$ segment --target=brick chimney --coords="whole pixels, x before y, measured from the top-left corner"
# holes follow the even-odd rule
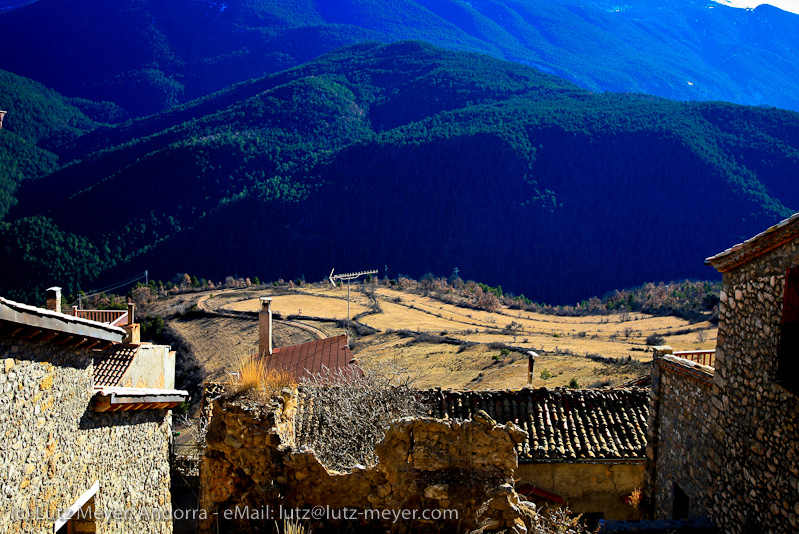
[[[61,287],[51,287],[46,290],[46,309],[52,311],[59,313],[61,313]]]
[[[261,305],[259,316],[259,355],[273,355],[272,334],[272,317],[271,304],[272,298],[268,297],[260,297]]]

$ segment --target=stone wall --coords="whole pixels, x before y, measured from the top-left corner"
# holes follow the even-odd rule
[[[799,400],[776,383],[776,367],[786,270],[790,266],[799,264],[799,244],[794,240],[724,274],[721,297],[714,394],[714,406],[719,409],[718,421],[720,436],[713,445],[719,452],[719,474],[713,504],[712,517],[727,532],[799,532]]]
[[[521,463],[516,471],[517,486],[527,483],[568,498],[566,503],[572,513],[601,513],[604,519],[613,520],[631,520],[639,518],[639,512],[631,505],[623,501],[621,497],[641,488],[644,474],[644,462],[630,463],[554,462],[542,462],[540,463]]]
[[[668,356],[656,348],[653,369],[653,390],[651,403],[647,454],[648,464],[646,480],[647,493],[650,497],[650,512],[656,519],[673,518],[674,504],[673,500],[675,483],[689,498],[688,517],[708,517],[713,494],[713,483],[718,474],[720,460],[717,449],[713,447],[714,431],[718,436],[718,428],[714,423],[718,419],[720,404],[712,399],[713,383],[712,369],[706,367],[690,366],[689,362]]]
[[[55,519],[98,480],[100,488],[93,503],[98,514],[153,510],[157,513],[167,512],[170,502],[168,452],[170,433],[169,415],[166,410],[96,413],[90,409],[92,390],[92,367],[90,351],[14,338],[0,338],[0,485],[0,532],[52,532]],[[96,523],[97,533],[171,533],[171,521],[143,522],[110,518]]]
[[[499,427],[484,412],[465,422],[435,419],[404,419],[392,425],[376,449],[379,462],[373,467],[357,467],[347,474],[330,471],[321,464],[310,450],[298,450],[292,447],[290,436],[284,429],[288,417],[285,408],[292,405],[291,394],[284,390],[283,405],[268,410],[251,401],[220,398],[213,402],[213,414],[207,438],[207,448],[201,471],[202,507],[210,516],[202,526],[204,531],[222,532],[245,531],[263,526],[258,519],[225,520],[226,511],[271,509],[274,513],[279,507],[308,509],[320,505],[335,510],[457,510],[458,520],[426,522],[417,520],[413,523],[414,531],[470,531],[481,527],[488,531],[526,532],[526,506],[520,503],[513,487],[517,462],[514,447],[526,437],[525,433],[511,424]],[[392,520],[378,525],[372,520],[365,528],[399,528]],[[347,522],[342,525],[351,531],[359,523]],[[332,523],[328,521],[315,527],[330,527]]]

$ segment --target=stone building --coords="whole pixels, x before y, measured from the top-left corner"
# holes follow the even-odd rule
[[[760,532],[781,533],[799,531],[799,375],[797,367],[799,312],[799,213],[758,235],[705,261],[723,274],[717,347],[712,360],[704,354],[676,353],[669,347],[657,347],[654,354],[646,486],[649,514],[656,518],[706,516],[725,532],[741,533]]]
[[[630,503],[631,492],[640,489],[643,483],[649,401],[648,388],[587,390],[527,388],[519,390],[497,391],[434,391],[433,416],[445,419],[467,419],[482,409],[499,423],[514,423],[528,434],[515,448],[519,464],[515,474],[517,491],[538,504],[567,504],[572,512],[581,513],[592,523],[600,519],[619,520],[638,519],[639,513]]]
[[[187,398],[187,392],[174,390],[174,355],[167,347],[139,343],[138,326],[132,322],[132,307],[126,312],[116,312],[115,325],[60,312],[60,289],[48,289],[48,310],[0,298],[0,482],[0,532],[26,532],[171,533],[169,449],[171,434],[170,409]]]

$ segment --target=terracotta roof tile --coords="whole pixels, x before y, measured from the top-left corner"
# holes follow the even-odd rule
[[[347,335],[342,335],[291,346],[274,349],[272,356],[267,356],[266,365],[267,369],[281,370],[289,372],[298,380],[304,376],[321,372],[324,366],[330,369],[352,367],[360,370],[360,366],[347,344]]]
[[[138,352],[139,345],[131,344],[116,344],[102,351],[95,351],[94,362],[94,384],[96,387],[103,386],[118,386],[120,381]]]
[[[518,446],[519,462],[599,460],[640,460],[645,458],[647,420],[649,405],[649,389],[614,389],[592,390],[552,389],[542,388],[511,391],[467,391],[463,392],[434,390],[431,394],[432,415],[436,417],[465,419],[482,409],[499,423],[513,422],[528,432],[528,440]]]

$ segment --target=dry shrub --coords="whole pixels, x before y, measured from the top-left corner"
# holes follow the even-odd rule
[[[403,417],[424,415],[426,411],[413,384],[415,379],[405,368],[394,362],[381,362],[368,366],[363,373],[351,368],[330,370],[326,368],[309,378],[301,378],[302,407],[298,420],[299,427],[297,434],[298,445],[310,447],[325,466],[338,470],[347,470],[356,465],[372,466],[378,461],[374,450],[390,423]]]
[[[632,491],[628,503],[632,506],[637,510],[641,510],[641,506],[642,492],[641,488],[637,488]]]
[[[284,518],[283,524],[282,531],[276,521],[277,531],[283,534],[309,534],[312,532],[311,528],[304,525],[298,520]]]
[[[536,511],[531,518],[532,532],[539,534],[589,534],[590,531],[584,526],[581,515],[573,516],[567,507],[545,507]]]
[[[295,380],[291,374],[282,370],[266,369],[266,359],[254,354],[239,354],[233,365],[233,369],[228,380],[228,389],[233,393],[254,392],[268,398],[283,388],[295,385]]]

